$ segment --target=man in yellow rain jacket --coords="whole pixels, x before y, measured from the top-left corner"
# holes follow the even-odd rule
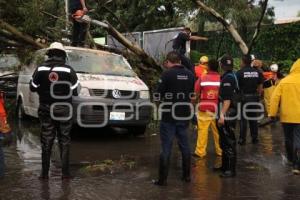
[[[267,71],[263,72],[264,80],[263,89],[264,87],[264,100],[265,106],[267,113],[269,113],[270,107],[270,105],[271,97],[276,87],[277,79],[278,65],[276,64],[272,64],[270,67],[270,71]]]
[[[276,117],[277,113],[279,105],[280,105],[280,120],[283,126],[284,133],[285,137],[285,142],[287,157],[289,161],[293,163],[293,174],[300,174],[300,57],[292,67],[288,76],[280,81],[272,95],[270,106],[270,110],[269,117]]]

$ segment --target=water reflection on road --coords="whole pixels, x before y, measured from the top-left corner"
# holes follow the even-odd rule
[[[25,123],[15,123],[16,142],[5,150],[7,169],[5,180],[0,180],[0,200],[13,199],[49,199],[74,200],[91,199],[95,200],[116,199],[202,199],[206,200],[215,199],[300,199],[299,177],[292,175],[289,168],[282,163],[283,137],[279,124],[265,127],[260,129],[260,143],[256,145],[248,144],[243,147],[238,147],[238,154],[237,179],[220,179],[217,173],[212,171],[212,167],[220,164],[220,158],[214,156],[214,149],[211,143],[209,147],[209,152],[206,159],[194,159],[192,170],[193,176],[191,185],[180,182],[180,157],[178,151],[173,151],[171,172],[168,181],[169,185],[163,189],[150,184],[151,179],[157,177],[157,164],[159,152],[159,138],[156,131],[150,129],[145,137],[137,137],[127,134],[123,130],[101,129],[90,130],[84,129],[77,129],[72,133],[71,158],[71,164],[72,172],[75,178],[69,182],[63,182],[60,178],[60,170],[57,164],[51,166],[51,177],[49,182],[40,182],[37,178],[40,171],[40,149],[39,126],[38,121],[32,121]],[[95,175],[82,174],[82,168],[85,164],[108,159],[117,160],[126,155],[134,158],[137,164],[134,169],[110,173],[102,173]],[[52,159],[57,163],[58,157],[56,148]],[[191,141],[195,138],[191,132]]]

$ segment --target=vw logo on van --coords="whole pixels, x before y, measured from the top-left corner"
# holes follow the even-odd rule
[[[117,99],[120,98],[121,98],[121,92],[118,90],[116,89],[112,91],[112,96]]]

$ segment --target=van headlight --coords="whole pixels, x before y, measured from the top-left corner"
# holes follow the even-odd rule
[[[140,91],[140,98],[143,99],[149,99],[150,95],[148,90],[142,90],[144,91]]]
[[[84,97],[90,97],[90,93],[88,88],[82,87],[80,90],[79,96]]]

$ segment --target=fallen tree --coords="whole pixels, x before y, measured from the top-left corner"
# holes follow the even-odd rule
[[[8,32],[16,38],[18,39],[16,40],[20,40],[24,43],[30,45],[35,49],[45,48],[48,47],[44,44],[42,44],[40,43],[35,41],[32,37],[21,32],[18,29],[11,25],[0,19],[0,27]]]
[[[199,7],[201,9],[208,13],[212,16],[219,22],[220,22],[223,26],[231,35],[235,42],[239,47],[241,51],[244,55],[247,54],[251,53],[251,51],[259,34],[260,30],[261,23],[265,15],[268,3],[268,0],[264,0],[261,4],[262,10],[260,18],[256,26],[256,29],[249,46],[248,46],[232,23],[230,23],[219,13],[214,9],[208,6],[200,0],[193,0]]]

